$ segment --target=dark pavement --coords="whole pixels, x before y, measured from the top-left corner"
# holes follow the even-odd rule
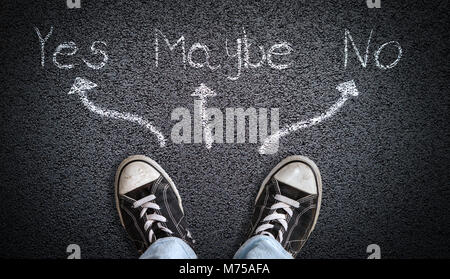
[[[382,1],[382,9],[368,9],[364,1],[157,1],[82,1],[82,9],[68,10],[64,1],[3,1],[0,10],[1,31],[0,104],[1,133],[0,142],[0,258],[67,258],[66,247],[72,243],[80,245],[82,258],[133,258],[137,255],[120,224],[115,207],[113,186],[116,167],[129,155],[144,154],[156,160],[173,178],[181,194],[190,229],[197,241],[196,251],[201,258],[230,258],[244,239],[256,194],[264,177],[282,158],[294,154],[306,155],[317,163],[323,178],[323,203],[317,226],[298,258],[367,258],[366,247],[371,243],[379,244],[383,258],[449,257],[450,253],[449,96],[448,1]],[[171,111],[179,106],[193,110],[192,92],[203,82],[219,95],[208,100],[208,106],[223,109],[230,107],[280,108],[280,124],[286,124],[320,115],[341,97],[335,86],[353,79],[361,95],[349,99],[337,114],[317,125],[282,138],[278,154],[260,156],[257,144],[214,144],[210,150],[199,144],[174,144],[170,139],[171,129],[176,122],[170,119]],[[291,67],[284,70],[273,69],[266,64],[256,69],[243,68],[239,79],[232,81],[225,76],[236,71],[236,60],[226,59],[225,38],[234,47],[244,28],[254,45],[251,56],[257,61],[257,44],[267,49],[283,40],[292,44]],[[76,77],[88,78],[99,86],[88,93],[91,100],[105,108],[141,115],[159,127],[168,140],[166,147],[160,148],[154,135],[137,125],[125,121],[102,118],[86,109],[77,96],[67,94]],[[219,70],[184,68],[180,51],[170,55],[162,40],[158,68],[155,64],[154,40],[156,27],[173,42],[184,35],[187,51],[196,41],[208,45],[211,51],[211,63],[223,65]],[[392,69],[382,70],[375,65],[374,54],[381,45],[390,41],[399,41],[403,51],[401,60]],[[361,66],[351,45],[348,54],[348,67],[344,68],[344,30],[349,29],[356,44],[363,54],[371,29],[373,33],[367,68]],[[66,63],[74,63],[74,69],[58,69],[52,61],[54,51],[60,43],[74,41],[79,49],[75,56],[60,59]],[[99,56],[92,56],[89,49],[94,41],[105,41],[109,59],[105,67],[96,71],[86,66],[82,58],[98,62]],[[45,47],[45,66],[41,67],[40,43],[33,27],[39,28],[45,37],[51,26],[55,28]],[[396,58],[396,48],[387,46],[379,60],[387,65]]]

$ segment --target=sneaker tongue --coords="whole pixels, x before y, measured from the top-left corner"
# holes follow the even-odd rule
[[[278,181],[279,185],[280,194],[284,196],[294,200],[298,200],[304,197],[309,195],[309,194],[299,190],[298,189],[284,183]]]
[[[275,226],[271,229],[266,230],[266,232],[268,232],[272,234],[275,238],[276,239],[278,240],[279,231],[283,229],[282,225],[278,222],[276,221],[272,221],[269,223]]]
[[[165,238],[163,237],[168,237],[173,236],[168,233],[162,230],[158,227],[157,223],[155,223],[152,227],[153,231],[155,235],[156,239]]]
[[[147,196],[152,194],[151,191],[152,187],[155,187],[159,185],[153,185],[158,182],[154,181],[156,182],[151,182],[141,186],[125,194],[127,196],[137,201]],[[155,221],[152,226],[148,229],[146,233],[148,233],[149,229],[152,229],[156,239],[158,239],[171,236],[169,233],[165,232],[158,227],[159,222]],[[148,208],[146,212],[147,215],[150,215],[156,212],[152,209]],[[146,218],[143,218],[144,222],[145,222]]]
[[[151,194],[150,192],[152,187],[152,185],[156,182],[152,182],[148,183],[138,187],[131,191],[126,193],[125,196],[129,197],[135,200],[139,200]]]

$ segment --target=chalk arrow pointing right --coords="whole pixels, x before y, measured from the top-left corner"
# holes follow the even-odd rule
[[[329,109],[320,115],[316,117],[289,125],[284,128],[280,130],[276,133],[266,138],[261,146],[260,145],[259,152],[261,154],[266,154],[273,153],[273,151],[277,145],[280,138],[298,130],[307,128],[318,124],[337,113],[338,111],[350,97],[354,96],[355,97],[359,95],[359,93],[356,87],[354,80],[344,82],[338,85],[336,88],[341,94],[341,96],[336,103],[332,105]]]
[[[86,92],[98,86],[96,84],[84,78],[77,77],[74,82],[68,94],[77,94],[80,98],[84,106],[92,112],[97,114],[103,117],[108,117],[108,118],[125,120],[139,125],[149,130],[157,137],[160,146],[164,147],[166,142],[165,138],[161,132],[148,121],[137,115],[132,114],[128,113],[124,113],[113,110],[105,109],[98,106],[88,99]]]

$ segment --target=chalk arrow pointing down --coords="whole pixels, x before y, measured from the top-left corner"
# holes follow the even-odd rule
[[[84,106],[92,112],[104,117],[115,119],[125,120],[139,125],[149,130],[157,137],[160,146],[164,147],[166,143],[166,140],[162,133],[156,128],[148,121],[137,115],[132,114],[128,113],[124,113],[113,110],[106,109],[99,107],[89,100],[86,92],[98,86],[96,84],[84,78],[77,77],[74,82],[68,94],[77,94]]]
[[[204,132],[204,137],[206,148],[209,149],[212,147],[213,140],[211,127],[208,124],[208,119],[209,117],[206,111],[207,98],[217,96],[217,94],[212,90],[202,83],[199,87],[195,89],[194,93],[190,94],[192,95],[190,96],[199,97],[199,109],[201,116],[202,121],[202,125]]]
[[[259,154],[263,154],[274,153],[270,151],[272,151],[278,142],[280,138],[298,130],[304,129],[318,124],[337,113],[338,111],[350,97],[354,96],[355,97],[359,95],[359,93],[356,87],[354,80],[344,82],[338,85],[336,88],[341,94],[341,96],[336,103],[332,105],[329,109],[320,115],[315,117],[308,120],[301,121],[287,126],[280,130],[276,133],[266,138],[263,143],[259,149]]]

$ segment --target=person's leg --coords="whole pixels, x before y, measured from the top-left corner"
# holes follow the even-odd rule
[[[264,235],[256,235],[247,240],[239,249],[236,253],[233,258],[236,259],[293,259],[292,255],[285,250],[277,240],[272,237]]]
[[[149,158],[141,155],[136,155],[125,159],[118,168],[115,179],[115,191],[116,203],[121,223],[136,246],[139,254],[143,254],[141,258],[157,258],[161,259],[172,258],[197,258],[190,245],[194,242],[187,228],[180,196],[173,182],[166,172],[155,162]]]
[[[195,253],[192,249],[186,242],[179,238],[175,237],[167,237],[159,239],[152,244],[140,257],[140,259],[196,259],[197,257]]]
[[[277,165],[269,174],[263,182],[256,199],[254,212],[248,239],[236,253],[234,259],[263,259],[268,258],[291,259],[296,256],[314,229],[319,214],[322,191],[320,172],[314,162],[305,157],[299,156],[290,156]]]

